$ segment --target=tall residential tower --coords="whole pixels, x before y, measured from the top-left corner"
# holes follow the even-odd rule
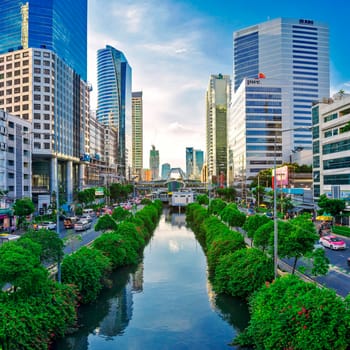
[[[133,175],[138,176],[138,179],[141,180],[143,165],[143,108],[142,91],[132,92],[132,163]]]

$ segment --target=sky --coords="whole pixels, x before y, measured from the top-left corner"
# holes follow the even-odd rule
[[[143,141],[144,155],[143,164],[144,168],[149,168],[149,154],[152,144],[159,150],[160,164],[170,163],[171,167],[181,167],[185,172],[185,152],[187,146],[205,151],[206,145],[205,118],[205,97],[210,75],[222,73],[232,76],[233,64],[233,32],[255,24],[280,17],[309,19],[327,23],[329,27],[331,94],[342,89],[350,93],[350,30],[348,25],[350,10],[350,2],[346,0],[334,0],[330,2],[325,0],[281,0],[277,1],[267,0],[225,0],[99,0],[89,0],[88,35],[88,80],[92,85],[91,108],[96,109],[97,93],[96,58],[98,49],[110,45],[123,52],[132,68],[132,91],[143,91],[143,119],[144,134]]]

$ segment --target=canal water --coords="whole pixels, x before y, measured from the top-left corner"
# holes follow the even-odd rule
[[[185,214],[173,214],[165,210],[152,238],[144,250],[143,262],[136,267],[119,269],[111,277],[113,282],[111,288],[105,289],[95,303],[81,308],[78,331],[57,342],[52,348],[56,350],[113,350],[117,349],[136,350],[195,350],[236,349],[229,344],[235,336],[247,326],[249,317],[247,305],[240,300],[223,295],[216,296],[208,280],[206,258],[192,231],[185,226]]]

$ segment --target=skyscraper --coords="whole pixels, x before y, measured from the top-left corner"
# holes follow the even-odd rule
[[[1,20],[0,23],[0,53],[4,53],[20,49],[35,48],[40,48],[52,50],[85,81],[87,80],[87,0],[77,0],[73,1],[67,0],[1,0],[0,5]]]
[[[194,157],[194,151],[193,147],[186,147],[186,177],[188,178],[192,175],[193,171]]]
[[[97,55],[97,76],[98,86],[97,120],[102,123],[117,128],[118,132],[118,162],[119,172],[121,176],[127,176],[130,172],[132,157],[132,146],[131,142],[132,134],[132,106],[131,69],[126,58],[122,52],[112,47],[107,45],[106,48],[98,50]]]
[[[152,145],[152,149],[150,151],[150,168],[152,175],[152,180],[158,180],[159,176],[159,150],[156,150],[154,145]]]
[[[137,92],[133,92],[132,95],[132,166],[134,175],[138,175],[140,181],[141,180],[143,165],[143,108],[142,91]]]
[[[57,189],[69,205],[72,201],[74,189],[83,188],[83,165],[80,160],[88,150],[84,139],[88,136],[89,87],[86,82],[87,68],[87,0],[78,0],[73,4],[67,0],[49,0],[45,1],[33,0],[23,1],[5,0],[0,2],[1,19],[0,30],[0,108],[32,123],[32,200],[39,205],[44,201],[49,203],[53,201],[53,193],[57,194]]]
[[[188,179],[200,179],[202,169],[204,162],[204,155],[203,151],[194,149],[193,147],[187,147],[186,150],[186,175]]]
[[[171,169],[171,165],[168,163],[164,163],[163,165],[162,163],[161,178],[164,180],[166,180],[169,174]]]
[[[234,33],[234,91],[237,91],[244,78],[262,78],[272,79],[278,83],[275,87],[283,84],[285,99],[282,106],[282,124],[275,127],[284,130],[294,128],[311,126],[311,106],[313,101],[329,96],[330,83],[329,78],[329,57],[328,28],[326,24],[311,20],[278,18],[240,30]],[[292,150],[297,147],[310,148],[312,144],[311,131],[294,131],[283,134],[283,160],[287,161]],[[254,91],[251,91],[249,106],[250,110],[255,109],[255,118],[251,119],[252,124],[261,121],[263,105],[260,97],[254,97]],[[257,138],[261,136],[266,137],[266,131],[254,134]],[[271,94],[270,90],[266,87],[265,94]]]
[[[229,107],[231,88],[231,78],[227,75],[218,74],[218,75],[210,75],[209,85],[206,94],[206,151],[208,175],[208,182],[217,182],[220,175],[226,175],[227,169],[227,115]]]

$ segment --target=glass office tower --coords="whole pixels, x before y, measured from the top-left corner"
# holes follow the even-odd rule
[[[40,48],[52,50],[62,59],[85,81],[87,80],[87,0],[77,0],[73,1],[67,0],[0,0],[0,7],[1,18],[0,25],[0,53],[4,53],[27,48]]]
[[[132,133],[132,96],[131,79],[132,71],[124,54],[120,51],[112,47],[107,45],[106,48],[98,50],[97,55],[97,73],[98,95],[97,100],[98,102],[96,114],[97,120],[102,123],[117,128],[118,132],[118,162],[119,174],[122,176],[129,176],[129,169],[131,169],[132,151],[131,137]]]
[[[245,78],[262,78],[273,79],[276,83],[280,82],[288,99],[285,103],[289,110],[282,110],[282,129],[305,127],[311,127],[311,106],[313,101],[329,96],[330,85],[329,78],[329,55],[328,28],[326,24],[311,20],[278,18],[240,30],[234,33],[234,69],[233,73],[234,89],[235,93]],[[312,144],[311,131],[297,131],[283,134],[283,159],[288,160],[291,151],[297,147],[310,148]],[[259,101],[250,101],[251,105],[259,106]]]
[[[217,183],[220,176],[226,176],[227,170],[227,121],[231,92],[231,81],[230,76],[219,74],[210,76],[208,88],[206,94],[206,159],[208,171],[208,181],[211,183]]]

